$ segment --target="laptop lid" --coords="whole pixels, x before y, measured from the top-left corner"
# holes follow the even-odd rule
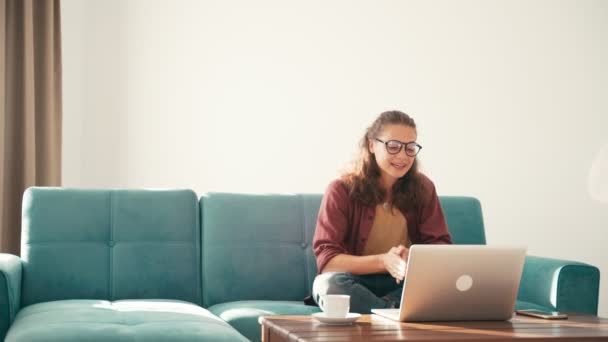
[[[406,273],[406,282],[403,290],[399,315],[399,321],[449,321],[472,320],[506,320],[511,318],[513,313],[523,268],[526,251],[526,247],[499,247],[483,245],[413,245],[409,252],[408,267]]]

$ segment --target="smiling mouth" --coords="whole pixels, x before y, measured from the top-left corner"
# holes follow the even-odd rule
[[[391,163],[392,166],[399,169],[402,169],[407,167],[407,164],[406,163],[402,164],[398,163]]]

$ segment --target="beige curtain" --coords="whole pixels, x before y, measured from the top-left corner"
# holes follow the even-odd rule
[[[20,249],[21,215],[21,203],[23,191],[29,186],[41,186],[60,185],[61,177],[61,128],[62,122],[60,5],[59,0],[0,0],[0,252],[18,254]]]

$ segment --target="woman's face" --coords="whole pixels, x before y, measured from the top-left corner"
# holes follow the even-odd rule
[[[404,176],[410,169],[415,159],[415,156],[409,156],[406,152],[406,148],[415,146],[405,144],[416,141],[417,135],[416,130],[409,126],[401,124],[390,124],[384,126],[382,130],[375,139],[369,139],[369,150],[375,157],[381,171],[381,177],[385,185],[390,186],[398,179]],[[389,148],[394,152],[400,148],[399,152],[395,154],[391,154],[387,150],[386,142],[389,142]],[[410,149],[409,154],[415,154],[416,150]],[[394,140],[402,143],[403,145],[394,142]]]

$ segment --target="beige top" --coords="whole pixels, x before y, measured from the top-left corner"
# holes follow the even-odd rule
[[[375,218],[367,241],[362,255],[372,255],[386,253],[392,248],[401,244],[408,248],[411,244],[408,234],[407,222],[401,211],[396,208],[389,208],[385,209],[382,204],[376,206],[375,213]]]

